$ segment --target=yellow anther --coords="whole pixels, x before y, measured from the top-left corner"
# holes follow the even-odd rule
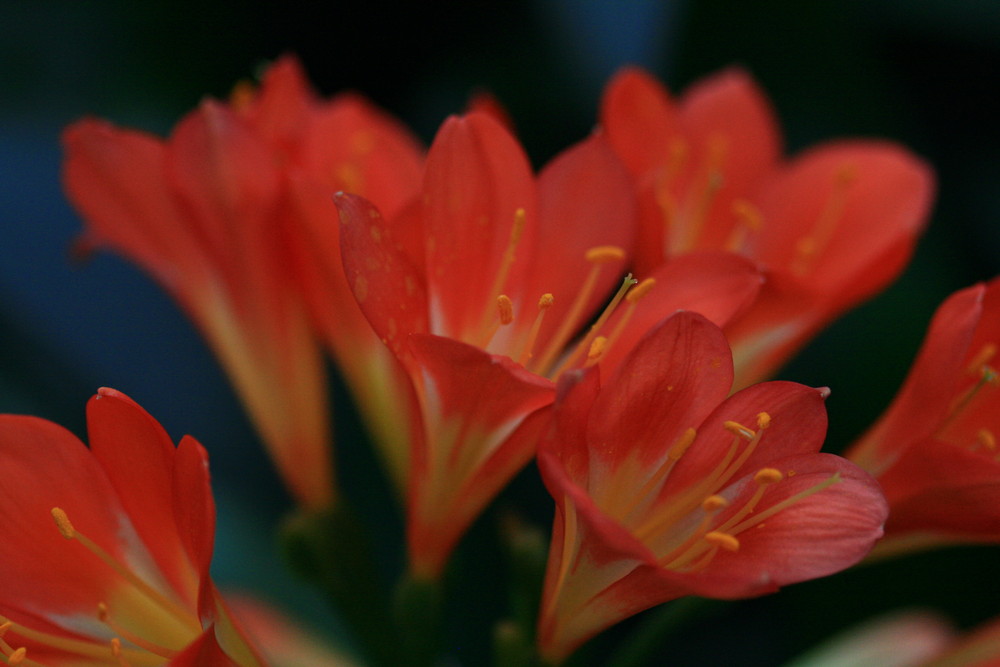
[[[771,416],[766,412],[758,413],[756,422],[759,429],[765,429],[769,427],[771,422]]]
[[[979,444],[989,451],[995,451],[997,447],[996,439],[993,433],[987,428],[982,428],[977,431],[976,437]]]
[[[675,461],[680,459],[694,441],[696,436],[696,430],[689,427],[673,445],[668,452],[668,459]]]
[[[110,613],[106,603],[100,602],[97,606],[97,611],[98,619],[103,623],[108,623],[110,618]]]
[[[714,512],[724,508],[730,504],[728,500],[719,495],[710,495],[702,503],[702,509],[707,512]]]
[[[607,245],[609,246],[599,246],[591,248],[585,252],[585,260],[592,263],[608,263],[625,259],[626,255],[626,251],[622,247]]]
[[[500,324],[505,325],[509,324],[514,320],[513,309],[513,304],[511,300],[507,295],[502,294],[497,297],[497,304]]]
[[[603,336],[597,336],[592,342],[588,351],[587,360],[588,365],[597,361],[603,353],[607,342],[607,338]]]
[[[646,295],[655,286],[656,282],[654,278],[646,278],[633,287],[626,295],[625,300],[629,303],[634,303]]]
[[[982,372],[983,367],[989,363],[997,353],[997,345],[993,343],[988,343],[984,345],[970,361],[967,367],[967,371],[970,375],[979,376]]]
[[[754,481],[761,485],[770,485],[782,481],[784,478],[783,474],[778,470],[773,468],[763,468],[754,475]]]
[[[705,541],[714,546],[720,547],[728,551],[735,552],[739,550],[740,544],[739,540],[735,537],[727,533],[716,531],[708,532],[704,537]]]
[[[540,298],[538,302],[538,309],[543,310],[550,308],[554,303],[554,296],[550,293],[544,293]]]
[[[12,666],[21,664],[25,660],[27,653],[27,649],[24,647],[20,647],[13,652],[7,659],[7,664]]]
[[[50,511],[53,518],[60,533],[67,539],[72,539],[76,537],[76,532],[65,511],[58,507],[53,507]]]
[[[737,422],[728,420],[723,422],[723,427],[735,435],[749,440],[753,439],[757,435],[755,431]]]

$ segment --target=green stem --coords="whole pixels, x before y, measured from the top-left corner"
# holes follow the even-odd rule
[[[383,637],[384,642],[395,642],[399,647],[398,666],[403,667],[429,667],[434,664],[441,650],[442,617],[442,594],[440,582],[407,575],[397,584],[393,602],[393,616],[396,632],[396,637]]]
[[[390,619],[389,608],[375,564],[367,528],[342,500],[334,510],[295,514],[285,523],[280,538],[286,559],[295,573],[318,588],[326,597],[350,629],[370,664],[388,667],[400,664],[397,653],[398,645],[387,638],[386,628]]]

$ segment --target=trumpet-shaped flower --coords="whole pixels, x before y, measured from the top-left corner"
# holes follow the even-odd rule
[[[541,655],[555,663],[565,658],[582,642],[612,624],[656,604],[687,595],[729,599],[762,595],[789,584],[833,573],[859,561],[881,535],[887,508],[874,480],[858,467],[836,456],[818,453],[826,433],[825,391],[787,382],[762,382],[729,396],[733,375],[732,357],[721,330],[696,313],[678,313],[645,336],[606,381],[601,367],[566,375],[554,408],[554,428],[539,447],[538,459],[543,478],[557,505],[538,632]]]
[[[927,218],[934,182],[930,168],[903,148],[885,141],[841,140],[817,146],[788,161],[782,158],[779,127],[764,95],[746,73],[732,69],[700,82],[675,102],[661,84],[639,69],[626,69],[613,78],[605,92],[600,120],[610,141],[632,175],[638,191],[640,218],[636,263],[640,271],[696,249],[725,249],[759,261],[769,277],[754,308],[726,330],[737,362],[737,387],[765,378],[833,318],[885,287],[902,269]]]
[[[233,621],[208,575],[214,540],[214,507],[209,483],[206,453],[194,439],[185,436],[176,449],[161,425],[127,396],[104,388],[87,405],[90,450],[66,429],[35,417],[0,415],[0,510],[7,533],[0,546],[0,564],[5,577],[0,596],[0,651],[9,665],[126,665],[253,666],[262,664]]]
[[[419,575],[437,576],[457,538],[488,501],[532,455],[554,393],[552,379],[569,368],[597,363],[611,364],[654,322],[681,307],[697,307],[723,323],[753,300],[761,281],[752,263],[726,254],[697,255],[650,275],[629,293],[630,278],[611,300],[612,305],[581,338],[577,338],[620,283],[634,235],[633,202],[627,177],[600,134],[591,137],[561,154],[535,178],[521,147],[505,128],[488,114],[475,113],[449,119],[438,133],[426,160],[421,199],[393,220],[363,199],[348,195],[339,196],[342,255],[348,282],[371,326],[408,368],[419,409],[413,416],[413,446],[409,477],[409,539],[412,567]]]
[[[956,292],[943,303],[933,317],[927,336],[910,372],[894,401],[877,421],[847,453],[848,457],[878,478],[892,509],[886,528],[887,537],[876,550],[883,552],[950,542],[1000,542],[1000,455],[995,438],[1000,431],[1000,382],[995,359],[1000,339],[1000,278]]]
[[[419,151],[398,127],[354,95],[321,102],[312,95],[295,60],[285,58],[267,70],[259,90],[238,86],[229,105],[209,100],[184,118],[167,140],[88,118],[66,129],[64,178],[68,196],[85,220],[87,244],[111,246],[144,268],[173,296],[203,334],[225,368],[292,493],[305,507],[324,507],[334,500],[326,390],[321,352],[306,307],[313,307],[340,360],[359,359],[359,349],[376,356],[381,350],[345,289],[320,292],[313,286],[325,277],[316,275],[302,250],[316,200],[329,209],[329,199],[337,189],[359,189],[392,210],[413,193],[405,184],[407,170],[418,175]],[[344,352],[354,344],[354,357]]]

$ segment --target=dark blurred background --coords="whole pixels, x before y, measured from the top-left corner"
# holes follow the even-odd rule
[[[216,573],[223,585],[250,589],[321,626],[330,622],[317,598],[283,574],[269,533],[289,506],[224,378],[187,321],[145,275],[116,256],[104,252],[82,266],[71,262],[68,250],[81,225],[61,194],[59,128],[87,113],[163,134],[205,95],[221,96],[279,54],[298,53],[318,91],[360,90],[406,122],[428,143],[443,117],[462,109],[473,92],[490,91],[505,104],[536,167],[587,133],[594,124],[601,86],[620,65],[636,62],[655,72],[677,92],[701,76],[735,63],[749,69],[769,93],[783,125],[788,153],[839,136],[877,136],[903,142],[936,165],[940,192],[931,227],[920,243],[915,261],[896,285],[830,328],[780,377],[832,388],[829,449],[840,450],[872,420],[895,392],[939,300],[960,287],[1000,274],[1000,95],[1000,6],[988,0],[764,0],[691,0],[686,2],[551,0],[329,3],[289,0],[279,3],[166,1],[0,0],[0,411],[32,413],[57,421],[84,435],[84,401],[102,384],[126,391],[177,436],[191,432],[210,449],[220,512]],[[1000,612],[995,547],[952,550],[856,570],[831,579],[793,587],[777,596],[741,604],[671,640],[664,652],[674,665],[778,664],[834,630],[900,605],[936,607],[963,628]],[[492,548],[489,520],[474,531],[458,560],[460,572],[482,578],[482,597],[467,604],[485,606],[496,600],[497,557],[476,552]],[[551,512],[529,469],[502,502],[528,502],[545,521]],[[340,417],[342,459],[368,464],[346,419]],[[482,656],[469,647],[464,664],[479,664]]]

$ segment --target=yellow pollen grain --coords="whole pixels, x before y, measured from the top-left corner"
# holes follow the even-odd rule
[[[679,460],[691,445],[696,437],[696,430],[689,427],[673,445],[668,452],[668,459],[675,461]]]
[[[506,295],[502,294],[497,297],[497,304],[500,323],[504,325],[510,324],[514,320],[513,309],[513,305],[511,299]]]
[[[22,663],[25,659],[27,654],[27,650],[24,646],[17,649],[8,657],[7,661],[8,665],[18,665]]]
[[[629,304],[634,303],[646,295],[655,285],[657,281],[653,278],[646,278],[633,287],[627,294],[625,299]]]
[[[983,366],[989,363],[997,353],[997,345],[993,343],[987,343],[981,348],[968,364],[967,371],[970,375],[979,375]]]
[[[72,539],[76,536],[76,532],[65,511],[58,507],[53,507],[50,511],[53,518],[60,533],[67,539]]]
[[[766,412],[758,413],[756,422],[759,429],[765,429],[769,427],[771,422],[771,416]]]
[[[626,253],[622,247],[607,245],[609,246],[599,246],[591,248],[585,252],[585,257],[586,261],[592,263],[608,263],[625,259]]]
[[[754,475],[754,481],[761,485],[770,485],[782,481],[784,478],[783,474],[778,470],[773,468],[763,468]]]
[[[607,338],[603,336],[597,336],[592,342],[588,351],[587,358],[590,363],[597,361],[603,353],[605,349],[607,341]]]
[[[710,495],[702,503],[702,509],[707,512],[714,512],[729,506],[729,501],[720,495]]]
[[[723,422],[723,427],[735,435],[749,440],[753,439],[756,435],[755,431],[737,422],[728,420]]]
[[[540,298],[538,302],[538,308],[541,310],[547,309],[554,305],[554,296],[550,293],[544,293]]]
[[[704,536],[704,540],[713,546],[717,546],[731,552],[739,551],[740,543],[737,538],[730,534],[717,531],[711,531]]]

